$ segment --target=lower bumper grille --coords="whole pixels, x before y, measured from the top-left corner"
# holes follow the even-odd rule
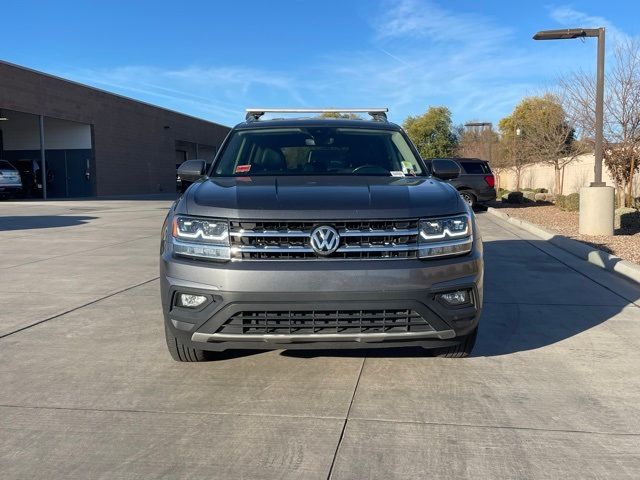
[[[320,334],[401,333],[434,331],[433,327],[419,314],[412,310],[387,309],[385,310],[322,310],[300,311],[244,311],[236,313],[220,327],[216,333],[257,335],[264,334],[285,334],[289,335]]]

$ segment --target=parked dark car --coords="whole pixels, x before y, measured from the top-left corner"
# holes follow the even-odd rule
[[[495,182],[495,178],[487,161],[475,158],[449,158],[460,166],[460,175],[456,178],[449,181],[458,191],[467,204],[472,207],[477,203],[482,203],[496,199]],[[430,158],[428,161],[434,160]]]
[[[22,180],[23,190],[23,195],[28,198],[42,198],[42,178],[40,165],[40,161],[35,159],[30,159],[20,159],[12,162],[19,172]]]

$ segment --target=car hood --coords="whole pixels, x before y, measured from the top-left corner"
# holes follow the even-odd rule
[[[465,211],[465,207],[455,189],[449,185],[436,179],[423,177],[339,176],[257,176],[253,177],[210,178],[196,183],[189,188],[178,204],[178,212],[194,215],[211,216],[226,218],[302,219],[368,219],[425,217],[459,213]]]

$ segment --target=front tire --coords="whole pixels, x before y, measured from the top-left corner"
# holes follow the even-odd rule
[[[465,190],[461,190],[463,191],[459,191],[459,193],[463,199],[468,205],[471,208],[473,208],[477,200],[476,199],[475,195],[469,191]]]
[[[209,352],[191,347],[191,346],[184,343],[172,333],[170,329],[165,322],[165,336],[168,349],[171,356],[175,361],[184,362],[202,362],[210,360]]]
[[[434,356],[445,358],[461,358],[468,357],[471,353],[474,347],[477,338],[478,326],[471,333],[461,338],[461,342],[453,346],[434,349],[432,352]]]

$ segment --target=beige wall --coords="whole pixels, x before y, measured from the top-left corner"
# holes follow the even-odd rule
[[[566,195],[570,193],[578,192],[581,187],[586,186],[593,180],[594,162],[594,154],[584,154],[564,168],[564,174],[562,194]],[[555,178],[554,167],[548,164],[534,164],[525,168],[522,173],[520,188],[547,188],[550,192],[559,193],[554,191]],[[514,190],[516,186],[516,174],[512,171],[496,172],[496,186],[510,190]],[[609,186],[615,186],[605,165],[603,168],[603,181]],[[640,196],[640,175],[636,175],[634,183],[634,197]]]

